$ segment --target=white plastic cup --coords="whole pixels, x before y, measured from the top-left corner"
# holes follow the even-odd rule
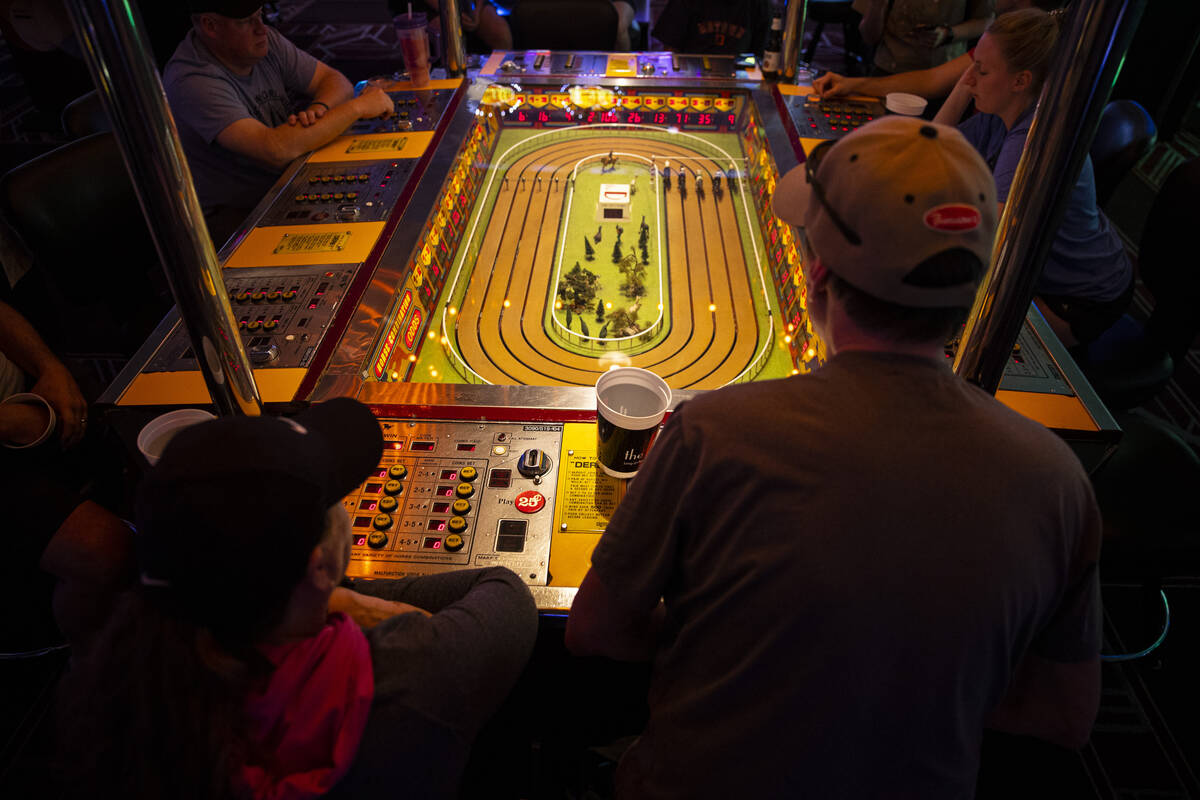
[[[155,465],[161,456],[170,440],[181,430],[192,425],[215,419],[215,415],[201,409],[185,408],[165,413],[153,419],[142,428],[137,437],[137,445],[139,450],[151,466]]]
[[[894,113],[909,116],[922,116],[928,104],[926,99],[917,95],[899,92],[894,92],[886,95],[885,102],[885,107]]]
[[[664,380],[650,371],[634,367],[622,367],[606,371],[596,382],[597,412],[597,460],[602,470],[610,476],[625,479],[635,475],[650,446],[671,401],[671,390]]]

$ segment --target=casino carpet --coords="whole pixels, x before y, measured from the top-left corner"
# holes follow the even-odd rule
[[[1163,646],[1147,659],[1105,666],[1101,714],[1088,745],[1079,756],[1016,737],[989,736],[985,742],[979,798],[1046,797],[1075,799],[1200,798],[1200,730],[1191,683],[1200,670],[1196,641],[1200,640],[1200,584],[1194,576],[1169,587],[1174,625]],[[67,661],[62,651],[31,661],[0,661],[0,797],[62,797],[65,789],[55,781],[49,710],[53,688]],[[319,56],[339,66],[355,81],[396,69],[384,0],[285,0],[276,4],[279,29]],[[512,768],[506,791],[489,794],[487,779],[469,781],[473,797],[604,798],[611,769],[602,748],[567,754],[533,728],[525,763],[488,765]],[[45,82],[28,80],[7,45],[0,39],[0,172],[64,141],[53,99],[31,97],[31,88]],[[1107,210],[1133,250],[1150,200],[1170,168],[1200,152],[1200,140],[1185,132],[1158,147],[1123,184]],[[1166,389],[1135,412],[1165,423],[1195,448],[1200,447],[1200,348],[1193,348]],[[1156,636],[1159,610],[1138,586],[1105,585],[1107,650],[1141,649]],[[815,66],[842,69],[841,27],[827,26],[816,51]],[[21,272],[26,260],[0,236],[0,262],[9,276]],[[1139,283],[1134,315],[1147,316],[1153,300]],[[561,656],[558,642],[541,641],[547,663]],[[622,686],[637,687],[640,680],[621,673]],[[664,0],[652,0],[648,6],[656,16]],[[79,67],[59,53],[68,70]]]

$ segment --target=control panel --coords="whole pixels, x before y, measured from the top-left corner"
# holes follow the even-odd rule
[[[291,266],[286,269],[248,269],[226,270],[224,276],[230,302],[250,360],[255,367],[304,367],[309,364],[347,290],[358,265]],[[189,338],[181,325],[176,327],[145,368],[146,372],[185,371],[198,369]]]
[[[523,76],[533,77],[584,78],[590,77],[712,80],[726,81],[752,77],[746,72],[754,67],[754,59],[723,55],[690,55],[665,52],[622,53],[582,52],[559,52],[542,50],[504,52],[498,62],[490,60],[481,73],[487,77]]]
[[[416,162],[414,158],[385,160],[327,163],[307,163],[297,173],[269,210],[257,222],[258,227],[297,224],[363,222],[384,221],[398,201]]]
[[[352,522],[352,553],[348,574],[355,577],[404,577],[472,567],[507,566],[532,586],[546,586],[558,475],[556,462],[562,445],[563,424],[481,423],[380,419],[386,444],[380,464],[367,480],[343,500]]]
[[[1001,378],[999,389],[1069,396],[1075,396],[1075,391],[1026,320],[1021,328]],[[947,359],[954,360],[959,342],[957,338],[946,345],[945,352]]]
[[[394,113],[385,118],[359,120],[348,129],[347,134],[354,135],[416,131],[430,131],[435,130],[454,93],[454,89],[429,89],[388,92],[394,103]]]
[[[822,100],[814,94],[801,95],[781,95],[799,137],[815,139],[837,139],[872,120],[888,114],[885,107],[876,100],[838,98]]]

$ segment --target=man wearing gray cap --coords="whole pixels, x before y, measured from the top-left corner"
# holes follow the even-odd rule
[[[773,202],[778,217],[805,228],[811,250],[805,261],[810,318],[831,356],[812,374],[731,387],[700,396],[675,411],[600,540],[569,617],[566,642],[576,653],[654,659],[647,729],[623,756],[617,775],[619,794],[626,797],[970,798],[974,794],[982,732],[987,725],[1077,748],[1086,739],[1098,706],[1100,621],[1097,573],[1100,521],[1088,478],[1061,439],[951,373],[942,346],[964,318],[988,264],[997,220],[995,191],[987,165],[954,128],[890,116],[819,149],[779,181]]]
[[[220,244],[255,206],[292,160],[333,140],[356,120],[389,114],[395,106],[387,94],[377,87],[369,87],[356,97],[346,76],[296,47],[263,21],[262,0],[190,0],[193,26],[164,69],[164,86],[189,164],[196,190],[214,240]]]

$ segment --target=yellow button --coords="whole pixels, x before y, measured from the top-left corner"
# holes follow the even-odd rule
[[[463,482],[458,484],[455,490],[455,494],[460,498],[470,498],[474,493],[474,489],[471,484]]]
[[[378,531],[368,534],[367,543],[370,548],[377,549],[385,547],[388,541],[388,536],[384,533]]]
[[[456,552],[462,549],[465,543],[464,538],[456,533],[451,533],[444,538],[444,550],[451,552]]]
[[[471,507],[469,503],[466,499],[460,498],[455,500],[451,506],[451,510],[457,515],[463,515],[469,512]]]
[[[453,516],[448,522],[448,529],[453,533],[460,533],[467,529],[467,522],[462,516]]]
[[[401,480],[407,476],[408,472],[406,466],[402,464],[395,464],[388,468],[388,477],[392,479]]]
[[[465,481],[474,481],[478,476],[478,472],[476,468],[472,466],[465,466],[459,470],[459,477]]]
[[[389,514],[381,513],[374,516],[372,524],[376,529],[381,531],[386,530],[392,526],[393,520]]]
[[[395,497],[389,496],[383,496],[378,503],[378,510],[385,512],[390,512],[395,510],[398,505],[398,502]]]
[[[403,486],[399,480],[389,480],[384,485],[384,492],[389,495],[397,495],[403,493]]]

